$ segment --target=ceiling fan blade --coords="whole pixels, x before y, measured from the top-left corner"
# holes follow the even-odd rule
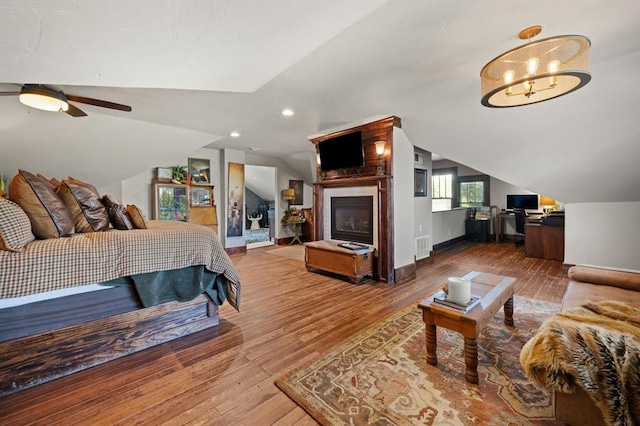
[[[92,105],[96,106],[128,112],[132,111],[132,108],[129,106],[106,101],[102,100],[66,94],[68,100]]]
[[[16,96],[20,94],[20,92],[18,91],[14,92],[0,92],[0,96]]]
[[[69,103],[68,105],[68,109],[66,113],[74,117],[82,117],[87,116],[87,114],[78,108],[73,105]]]

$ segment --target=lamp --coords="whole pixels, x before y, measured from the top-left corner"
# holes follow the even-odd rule
[[[50,90],[41,89],[37,87],[26,87],[24,85],[19,94],[19,101],[25,105],[34,108],[47,111],[55,111],[66,112],[69,107],[68,101],[66,97],[63,93],[57,92]]]
[[[295,195],[295,193],[294,189],[290,188],[287,188],[282,190],[282,199],[290,204],[291,200],[293,200]]]
[[[589,53],[591,42],[586,36],[570,35],[552,37],[533,42],[529,40],[541,32],[542,26],[532,26],[519,32],[519,39],[530,41],[526,44],[511,50],[495,58],[485,65],[480,73],[482,85],[482,106],[501,108],[527,105],[555,98],[572,92],[586,85],[592,79],[589,70]]]
[[[539,203],[542,208],[544,213],[547,213],[548,211],[555,210],[556,203],[555,199],[546,196],[540,195],[540,199]]]
[[[378,157],[378,170],[377,175],[379,176],[383,176],[384,174],[384,169],[382,160],[385,152],[386,143],[383,139],[378,141],[374,142],[376,153]]]

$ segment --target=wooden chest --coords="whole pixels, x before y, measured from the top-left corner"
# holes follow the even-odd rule
[[[305,243],[305,263],[307,270],[316,269],[333,273],[338,274],[347,278],[352,282],[357,283],[362,280],[365,276],[372,276],[374,263],[374,249],[370,247],[363,250],[351,250],[340,247],[337,242],[325,240]]]

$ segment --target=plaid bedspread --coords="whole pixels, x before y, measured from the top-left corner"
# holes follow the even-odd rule
[[[239,309],[241,287],[237,271],[223,248],[217,235],[210,229],[202,226],[176,221],[160,221],[152,220],[147,222],[148,229],[140,229],[125,231],[111,229],[105,232],[77,234],[68,238],[37,240],[28,244],[23,252],[0,251],[0,298],[16,297],[87,284],[99,283],[130,275],[183,268],[188,266],[203,265],[210,271],[224,275],[227,282],[227,298],[234,308]]]

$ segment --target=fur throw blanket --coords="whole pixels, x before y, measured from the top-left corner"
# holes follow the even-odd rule
[[[520,361],[527,376],[535,382],[545,387],[567,393],[573,393],[577,385],[585,389],[601,410],[606,423],[615,426],[640,425],[640,309],[620,302],[607,301],[598,303],[590,302],[579,307],[558,313],[545,321],[534,337],[525,344],[520,355]]]

